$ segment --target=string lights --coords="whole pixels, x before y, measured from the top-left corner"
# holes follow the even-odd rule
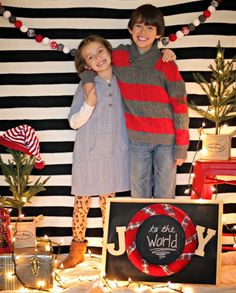
[[[16,277],[22,286],[17,292],[37,292],[41,291],[50,292],[62,292],[70,288],[74,288],[79,290],[87,286],[100,289],[98,292],[110,293],[116,290],[130,290],[130,292],[138,292],[140,293],[149,291],[155,293],[164,292],[168,292],[191,293],[195,292],[192,287],[181,284],[177,284],[169,282],[165,283],[148,283],[140,281],[134,281],[130,278],[126,281],[121,281],[114,279],[108,279],[105,274],[101,275],[101,255],[92,254],[89,249],[85,257],[85,261],[76,266],[73,272],[70,270],[60,270],[56,269],[55,261],[57,258],[58,254],[53,257],[52,274],[53,279],[57,283],[53,285],[53,288],[47,288],[46,280],[42,278],[35,280],[34,286],[27,286],[26,284],[18,274],[17,269],[16,271],[18,261],[22,256],[15,253],[14,242],[13,243],[13,248],[12,257],[14,265],[13,269],[6,271],[5,273],[7,280]],[[53,255],[53,245],[59,246],[59,250],[62,242],[59,243],[51,241],[47,235],[37,239],[35,251],[41,251],[44,249]],[[232,229],[236,229],[236,225]],[[234,238],[235,240],[235,233]]]
[[[4,271],[7,286],[14,287],[15,281],[16,279],[21,286],[20,293],[24,289],[44,291],[50,291],[50,276],[47,277],[46,272],[42,272],[41,266],[43,265],[45,271],[46,267],[50,273],[50,266],[52,269],[51,273],[52,277],[57,283],[59,287],[64,289],[63,285],[62,285],[60,276],[58,274],[54,269],[53,261],[57,259],[57,256],[60,252],[60,242],[59,244],[50,240],[46,235],[42,238],[38,238],[35,243],[35,247],[29,252],[30,257],[26,257],[18,251],[16,251],[16,244],[18,229],[18,225],[24,220],[24,216],[22,213],[17,219],[13,227],[9,223],[8,229],[13,233],[11,243],[12,241],[12,251],[9,258],[5,256],[6,257]],[[26,277],[25,272],[20,270],[19,265],[27,267],[32,273],[32,276],[35,276],[35,280],[28,280],[29,276]],[[57,245],[59,247],[57,255],[53,254],[53,245]],[[42,254],[43,264],[40,264],[40,258],[37,254]],[[3,209],[10,215],[11,209]],[[44,252],[48,252],[45,255]],[[45,281],[45,275],[47,279]],[[35,254],[32,252],[35,251]]]
[[[11,14],[11,12],[3,7],[0,1],[0,15],[2,14],[4,18],[8,20],[12,24],[23,33],[25,33],[28,37],[33,39],[37,42],[49,47],[54,50],[56,50],[65,54],[70,54],[73,58],[76,52],[76,48],[70,48],[67,46],[54,40],[52,40],[48,37],[37,33],[34,29],[27,26],[23,24],[21,20],[17,19],[17,17]],[[160,40],[163,46],[167,46],[170,42],[174,42],[179,39],[183,38],[183,37],[188,35],[197,28],[200,24],[205,22],[207,18],[208,18],[214,13],[216,9],[223,0],[212,0],[210,6],[205,10],[195,19],[189,24],[184,26],[179,30],[175,33],[172,33],[165,37],[162,37]]]
[[[190,293],[190,288],[183,289],[181,285],[174,284],[170,282],[168,282],[165,284],[153,284],[149,283],[132,281],[133,280],[129,278],[127,281],[118,282],[120,281],[112,280],[108,280],[105,275],[101,278],[99,285],[100,288],[105,292],[109,293],[113,291],[115,289],[131,289],[135,292],[146,292],[151,289],[153,293],[154,292],[162,292],[162,290],[166,290],[167,288],[169,292]]]

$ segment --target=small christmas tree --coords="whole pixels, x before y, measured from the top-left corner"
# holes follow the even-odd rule
[[[206,94],[209,100],[209,107],[207,111],[204,110],[199,107],[192,101],[189,103],[189,107],[198,113],[205,118],[215,123],[215,134],[219,134],[222,122],[232,119],[236,117],[236,96],[235,77],[236,77],[234,65],[236,61],[235,57],[230,61],[226,62],[224,58],[224,50],[221,46],[219,40],[217,48],[217,55],[215,61],[214,59],[215,64],[207,66],[212,70],[210,82],[209,82],[199,73],[193,73],[194,79],[201,87]]]
[[[42,181],[40,176],[33,184],[30,180],[30,175],[35,165],[35,157],[26,154],[20,151],[13,150],[8,148],[7,151],[12,155],[12,159],[8,160],[8,164],[4,163],[0,156],[0,164],[5,180],[9,185],[12,193],[12,197],[0,196],[0,206],[16,208],[18,211],[18,217],[22,216],[22,208],[26,203],[30,203],[31,198],[38,193],[45,190],[44,184],[48,181],[49,177]]]

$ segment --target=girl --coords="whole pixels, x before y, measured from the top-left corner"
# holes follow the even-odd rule
[[[73,238],[68,257],[58,267],[62,269],[73,267],[84,260],[84,256],[87,246],[87,241],[85,237],[87,222],[87,216],[90,206],[92,195],[98,195],[100,206],[102,213],[102,220],[104,225],[106,198],[115,196],[115,192],[130,191],[129,170],[129,147],[119,88],[115,77],[112,72],[111,59],[111,54],[112,48],[110,43],[102,37],[96,36],[89,36],[80,43],[75,59],[76,68],[79,73],[86,69],[92,70],[96,73],[95,82],[95,89],[85,96],[80,83],[74,97],[68,118],[71,128],[77,129],[76,138],[74,146],[72,174],[72,192],[75,196],[72,230],[73,232]]]

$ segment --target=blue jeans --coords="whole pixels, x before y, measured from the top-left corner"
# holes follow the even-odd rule
[[[138,143],[130,142],[131,160],[131,193],[132,197],[137,198],[175,198],[176,176],[176,166],[174,158],[174,145],[155,145],[143,143]]]

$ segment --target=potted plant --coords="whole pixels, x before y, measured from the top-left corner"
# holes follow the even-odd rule
[[[0,155],[0,166],[5,180],[9,186],[11,196],[0,196],[0,207],[11,208],[17,209],[17,215],[16,222],[14,226],[14,231],[12,231],[16,239],[16,246],[19,247],[34,246],[36,230],[35,224],[37,220],[41,219],[41,217],[31,218],[27,222],[27,218],[23,218],[22,209],[26,203],[31,203],[31,198],[40,192],[45,190],[44,186],[50,177],[43,180],[39,177],[34,180],[32,178],[31,173],[34,167],[39,169],[44,167],[44,163],[39,154],[39,143],[34,131],[29,125],[21,125],[15,128],[10,129],[0,137],[0,144],[1,144],[7,147],[7,152],[12,156],[6,163]],[[12,216],[10,220],[14,220]]]
[[[22,216],[22,210],[23,206],[27,203],[31,203],[31,198],[38,193],[45,190],[44,185],[48,181],[49,177],[42,181],[39,176],[33,183],[30,178],[31,173],[34,168],[35,164],[35,158],[24,153],[23,152],[10,149],[6,150],[11,154],[12,158],[11,160],[8,160],[8,163],[4,163],[0,155],[0,164],[5,180],[9,185],[12,196],[0,196],[0,205],[17,209],[19,218],[23,217]]]
[[[236,117],[236,95],[235,78],[236,76],[234,68],[236,60],[235,57],[230,61],[225,62],[224,55],[224,50],[221,46],[219,40],[217,48],[217,55],[213,66],[212,64],[208,66],[211,70],[211,77],[209,82],[199,73],[193,73],[194,79],[200,86],[208,98],[209,104],[208,108],[205,110],[197,105],[192,101],[188,102],[189,107],[193,110],[197,112],[206,119],[214,123],[215,127],[215,133],[213,134],[203,132],[202,141],[202,159],[209,159],[226,160],[230,157],[231,143],[231,138],[234,134],[234,132],[230,134],[221,134],[221,128],[223,123]]]

